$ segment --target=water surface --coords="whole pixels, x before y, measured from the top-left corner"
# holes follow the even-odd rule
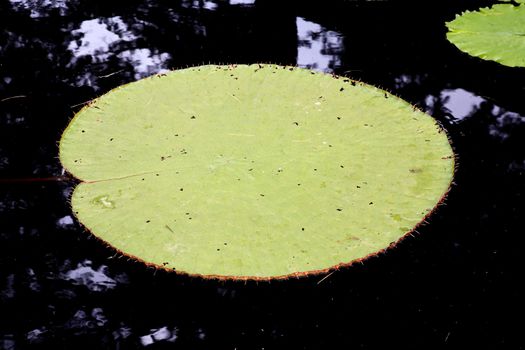
[[[520,217],[523,209],[525,154],[525,68],[508,68],[465,55],[446,41],[444,23],[465,9],[473,9],[490,1],[375,2],[366,1],[291,2],[285,8],[280,1],[153,1],[7,0],[0,3],[0,251],[0,349],[60,348],[65,349],[140,349],[144,348],[313,349],[399,345],[411,349],[474,346],[517,349],[525,347],[520,320],[524,309],[520,252],[524,242]],[[299,66],[349,76],[389,90],[433,115],[448,131],[459,160],[455,183],[447,201],[417,234],[381,256],[330,275],[267,283],[205,281],[153,270],[118,257],[90,235],[74,220],[67,201],[75,181],[18,181],[22,179],[58,177],[64,173],[57,158],[57,140],[70,119],[84,103],[118,86],[162,71],[208,63],[246,63],[267,62]]]

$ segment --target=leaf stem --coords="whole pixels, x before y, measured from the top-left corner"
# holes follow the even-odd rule
[[[63,182],[72,180],[73,179],[69,176],[53,176],[53,177],[31,178],[0,178],[0,184],[9,184],[30,183],[54,182]]]

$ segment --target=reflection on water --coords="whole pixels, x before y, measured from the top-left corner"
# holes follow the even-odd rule
[[[123,62],[131,63],[135,71],[134,78],[136,79],[140,79],[154,74],[166,72],[168,67],[168,63],[171,57],[169,53],[163,53],[153,52],[149,49],[144,48],[140,49],[127,50],[118,54],[118,58]]]
[[[301,4],[291,10],[278,1],[240,0],[130,1],[125,4],[95,1],[12,0],[0,4],[0,149],[0,178],[60,176],[62,170],[56,156],[60,133],[82,103],[120,85],[161,71],[206,62],[278,62],[335,73],[355,72],[430,112],[446,127],[459,154],[458,183],[442,213],[416,239],[405,242],[398,249],[364,265],[338,271],[318,286],[320,278],[252,285],[205,282],[166,275],[126,261],[89,236],[74,220],[68,203],[73,183],[0,184],[0,349],[54,348],[58,349],[223,348],[310,348],[367,347],[380,342],[376,329],[386,332],[384,339],[423,349],[464,337],[469,340],[480,338],[480,327],[498,329],[502,314],[486,308],[487,292],[497,293],[495,286],[513,278],[517,259],[501,260],[499,253],[521,247],[515,225],[523,218],[513,201],[522,203],[525,160],[522,143],[525,138],[525,108],[519,103],[523,89],[511,78],[522,73],[493,66],[481,67],[492,80],[470,82],[479,75],[479,66],[453,65],[463,56],[435,38],[446,18],[418,22],[417,30],[401,31],[402,23],[380,27],[395,17],[392,9],[374,5],[372,12],[341,0],[344,10],[338,14],[331,6]],[[439,49],[422,60],[415,54],[429,49],[428,37],[434,38]],[[451,14],[462,9],[457,0]],[[515,309],[516,297],[510,307],[497,310]]]
[[[6,334],[2,336],[0,336],[0,348],[4,350],[15,350],[15,346],[14,335],[12,334]]]
[[[425,100],[427,108],[432,110],[435,106],[436,102],[440,103],[442,107],[450,112],[455,120],[461,120],[469,116],[480,107],[481,103],[486,102],[483,98],[463,89],[459,88],[457,89],[446,89],[441,91],[440,95],[436,97],[432,96],[428,96]]]
[[[73,284],[86,286],[90,291],[101,292],[117,287],[117,280],[113,279],[108,276],[109,271],[107,266],[103,265],[96,270],[92,269],[92,261],[86,260],[83,262],[78,264],[76,268],[65,272],[60,275],[62,279],[73,282]],[[121,282],[126,280],[125,275],[117,277]]]
[[[396,89],[402,89],[408,86],[413,85],[420,85],[425,77],[419,74],[417,75],[413,75],[403,74],[393,79],[395,80],[394,81],[394,85]]]
[[[140,341],[143,346],[148,346],[160,341],[161,342],[165,342],[172,343],[176,341],[177,337],[177,329],[176,327],[170,330],[165,326],[158,329],[152,329],[150,334],[145,335],[140,337]]]
[[[23,10],[25,11],[29,11],[31,18],[38,18],[47,16],[56,11],[62,16],[66,15],[68,8],[68,0],[9,0],[15,10],[19,11]]]
[[[255,4],[255,0],[229,0],[230,5],[251,5]]]
[[[57,226],[61,228],[66,228],[71,225],[74,225],[74,221],[71,215],[67,215],[65,216],[60,218],[57,222]]]
[[[215,10],[219,7],[218,6],[217,2],[213,1],[193,0],[183,0],[182,3],[182,7],[187,8],[191,8],[198,9],[202,8],[208,10]]]
[[[2,301],[13,298],[15,295],[14,283],[15,279],[15,274],[11,274],[7,275],[6,280],[4,286],[0,292],[0,296]]]
[[[343,42],[343,37],[339,32],[328,30],[313,22],[308,21],[301,17],[297,17],[296,21],[298,42],[297,66],[307,68],[323,72],[332,72],[341,66],[341,58],[340,56],[344,49]]]
[[[132,41],[138,38],[129,31],[127,26],[122,20],[120,16],[116,16],[109,18],[100,18],[83,21],[78,29],[72,31],[74,39],[68,46],[68,49],[73,52],[74,56],[79,57],[89,55],[95,56],[95,60],[106,60],[109,56],[111,45],[120,41]]]
[[[26,339],[29,344],[38,344],[42,342],[44,338],[48,335],[48,331],[46,327],[42,327],[42,328],[33,329],[33,330],[28,332],[26,335]]]
[[[45,280],[35,272],[35,269],[31,267],[26,268],[22,273],[15,274],[13,273],[6,276],[1,286],[0,295],[2,300],[13,299],[16,295],[16,287],[24,286],[33,292],[37,293],[42,291],[42,285],[46,284],[51,280],[61,280],[68,283],[63,286],[82,286],[92,292],[104,292],[113,289],[119,285],[127,285],[129,281],[127,274],[121,273],[112,276],[107,265],[100,265],[97,269],[93,269],[93,262],[87,259],[73,267],[70,260],[65,260],[61,266],[56,270],[50,270],[46,272]],[[60,292],[61,296],[68,298],[75,294],[72,289]]]
[[[460,123],[469,118],[480,118],[475,121],[469,121],[481,125],[485,125],[490,135],[497,138],[502,141],[508,138],[511,132],[516,133],[520,126],[525,125],[525,117],[515,112],[509,111],[486,98],[484,98],[462,88],[455,89],[445,89],[440,92],[438,96],[428,95],[425,99],[426,110],[432,113],[436,113],[438,109],[442,113],[449,115],[452,118],[448,121],[455,123]]]
[[[81,332],[86,329],[92,329],[97,327],[101,327],[105,326],[108,321],[106,317],[102,308],[98,307],[93,307],[95,308],[84,310],[86,309],[81,309],[75,312],[75,313],[66,323],[67,327],[74,332]]]
[[[137,80],[153,74],[165,72],[168,67],[168,63],[171,58],[169,53],[159,53],[156,49],[144,48],[134,48],[138,45],[133,42],[140,38],[132,32],[119,15],[111,18],[100,18],[88,20],[82,22],[79,29],[73,30],[72,33],[75,39],[69,43],[68,48],[74,55],[69,66],[73,66],[84,58],[89,58],[90,64],[103,63],[115,58],[123,66],[129,65],[133,67],[134,71],[133,78]],[[101,77],[91,72],[87,72],[76,81],[76,86],[89,86],[94,87],[97,79]],[[145,24],[138,21],[135,26]],[[118,71],[104,75],[114,74],[118,74]],[[133,47],[129,49],[123,49],[127,47]]]
[[[496,118],[496,122],[490,126],[490,131],[491,135],[498,137],[503,140],[507,139],[513,134],[515,138],[516,130],[522,129],[525,124],[525,116],[511,111],[508,111],[503,108],[493,104],[491,112]]]

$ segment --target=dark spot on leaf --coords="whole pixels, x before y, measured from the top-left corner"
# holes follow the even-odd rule
[[[356,86],[356,82],[354,81],[352,81],[351,84],[352,86]]]
[[[312,169],[315,171],[317,171],[317,168]]]
[[[217,248],[217,251],[220,251],[220,248]]]
[[[369,205],[373,205],[373,202],[369,202]]]
[[[340,92],[344,91],[344,88],[342,86],[339,90]]]
[[[184,189],[182,188],[180,188],[181,193]]]
[[[341,117],[337,117],[338,120],[341,120]]]
[[[249,170],[248,168],[248,171],[252,171],[253,169],[254,168],[250,168]]]
[[[358,185],[355,187],[360,188],[362,187]]]
[[[303,228],[301,228],[302,231],[306,231],[305,230],[304,226]]]
[[[341,168],[344,168],[344,165],[340,165]]]
[[[83,133],[85,133],[85,130],[80,131]]]
[[[163,156],[161,156],[161,161],[165,161],[163,160],[167,159]]]
[[[335,209],[338,211],[342,211],[344,209],[340,208]]]
[[[262,197],[266,196],[264,194],[260,194],[261,198]]]
[[[150,220],[146,220],[146,223],[150,223],[152,221]]]
[[[196,118],[193,114],[190,119],[196,119]]]
[[[386,92],[384,95],[385,98],[388,98],[388,96]]]
[[[343,82],[349,82],[351,80],[347,79],[344,79]]]
[[[110,138],[109,141],[113,141],[113,138]]]
[[[293,122],[293,125],[294,123],[297,127],[299,124],[298,122]]]

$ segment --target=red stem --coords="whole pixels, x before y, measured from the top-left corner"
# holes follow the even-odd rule
[[[56,182],[67,181],[71,180],[71,177],[65,176],[53,176],[55,177],[33,178],[0,178],[0,184],[8,184],[29,183],[52,182]]]

